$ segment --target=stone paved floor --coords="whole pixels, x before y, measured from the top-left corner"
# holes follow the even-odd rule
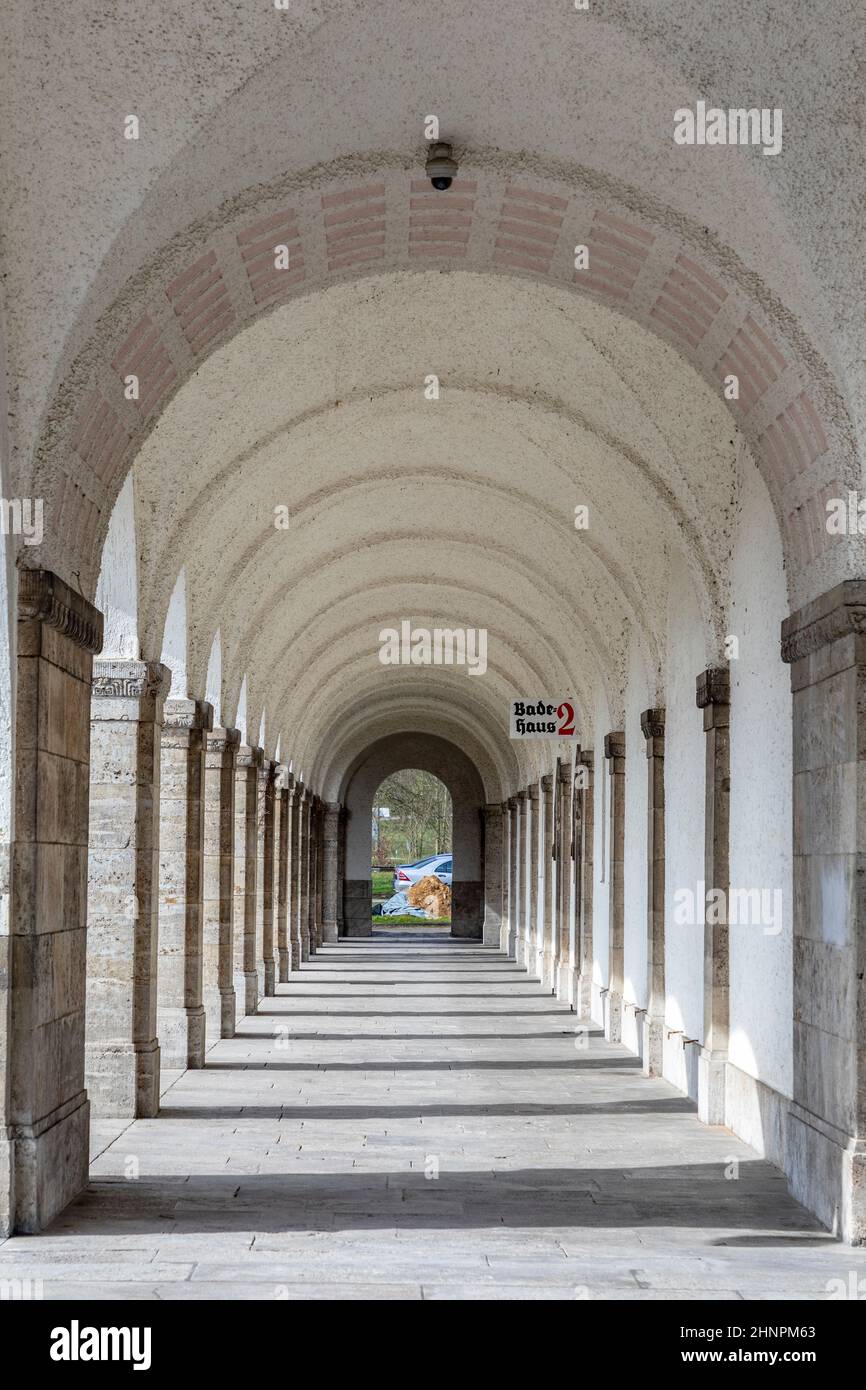
[[[95,1128],[96,1157],[88,1193],[41,1237],[16,1237],[0,1245],[0,1278],[41,1278],[47,1298],[698,1298],[826,1298],[828,1279],[866,1278],[866,1254],[835,1243],[787,1194],[784,1178],[727,1131],[700,1126],[690,1103],[664,1082],[644,1080],[634,1059],[594,1031],[578,1039],[576,1017],[498,953],[415,930],[325,948],[257,1017],[244,1019],[237,1037],[212,1047],[205,1070],[170,1077],[159,1119]],[[740,1161],[737,1180],[724,1177],[733,1157]]]

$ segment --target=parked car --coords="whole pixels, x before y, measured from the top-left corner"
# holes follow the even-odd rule
[[[451,887],[452,877],[452,855],[450,851],[436,856],[431,856],[411,864],[396,866],[394,872],[394,893],[404,891],[427,874],[435,875],[445,884]]]

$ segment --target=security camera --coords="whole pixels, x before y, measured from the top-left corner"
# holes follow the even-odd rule
[[[436,142],[431,145],[426,164],[426,174],[434,189],[441,191],[445,191],[449,189],[457,172],[458,166],[456,161],[453,157],[452,146],[445,142]]]

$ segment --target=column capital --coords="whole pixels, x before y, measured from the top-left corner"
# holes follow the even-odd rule
[[[652,756],[655,750],[652,746],[655,741],[663,739],[665,731],[665,708],[651,708],[642,712],[640,719],[641,729],[648,745],[647,750],[648,756]]]
[[[160,663],[128,660],[94,661],[91,688],[91,720],[151,723],[162,721],[162,702],[170,687],[170,671]]]
[[[604,753],[605,759],[611,762],[611,774],[622,771],[614,765],[625,758],[626,742],[624,731],[615,731],[604,735]]]
[[[240,730],[219,726],[215,726],[207,733],[207,752],[221,754],[227,751],[236,751],[240,745]]]
[[[571,764],[563,759],[558,760],[557,774],[559,781],[564,785],[570,783],[572,775]]]
[[[516,793],[514,799],[521,807],[527,798],[527,790],[522,789]]]
[[[508,798],[506,803],[509,811],[513,812],[517,810],[519,804],[517,795]]]
[[[781,626],[781,656],[784,663],[793,664],[829,645],[848,637],[860,638],[866,635],[866,579],[845,580],[785,618]],[[855,659],[864,660],[860,651]]]
[[[201,730],[209,733],[213,728],[213,707],[209,702],[190,699],[169,697],[164,702],[163,721],[165,728],[181,730]]]
[[[730,679],[728,667],[717,668],[709,668],[699,674],[696,679],[696,703],[698,708],[705,709],[712,705],[728,705],[730,698]]]
[[[486,803],[483,808],[486,816],[489,818],[495,817],[497,815],[501,815],[504,809],[504,803]]]
[[[696,703],[698,708],[703,710],[703,728],[706,733],[713,728],[727,726],[729,721],[730,677],[728,667],[709,668],[696,677]]]
[[[19,622],[36,621],[56,629],[78,646],[94,655],[101,651],[103,643],[103,615],[96,607],[52,572],[39,569],[21,569],[18,573],[17,613]]]
[[[538,800],[538,786],[536,782],[528,785],[525,791],[525,796],[530,802],[534,802]]]
[[[552,794],[554,783],[554,778],[553,774],[544,774],[540,780],[540,784],[547,800]]]
[[[594,767],[594,752],[591,750],[580,749],[577,756],[577,763],[588,768],[591,771]]]
[[[260,769],[264,760],[264,750],[255,746],[239,744],[237,756],[236,765],[239,771],[248,770],[252,768]]]

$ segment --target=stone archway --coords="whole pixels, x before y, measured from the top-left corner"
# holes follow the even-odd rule
[[[464,752],[441,736],[413,732],[390,735],[375,742],[356,761],[345,777],[341,800],[346,810],[343,894],[342,934],[346,936],[367,936],[371,934],[371,896],[370,869],[372,836],[371,819],[373,796],[385,777],[408,766],[437,775],[452,798],[453,822],[454,878],[452,884],[452,936],[481,939],[483,915],[484,852],[482,813],[485,802],[484,786],[478,769]]]

